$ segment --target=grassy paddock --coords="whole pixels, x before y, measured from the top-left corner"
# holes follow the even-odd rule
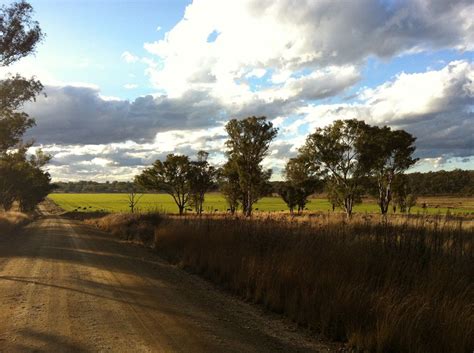
[[[114,212],[128,212],[127,194],[66,194],[54,193],[48,197],[62,208],[67,211],[95,212],[99,211]],[[474,213],[474,202],[473,198],[435,197],[421,198],[418,203],[420,206],[412,208],[412,213],[419,213],[426,212],[430,214],[445,214],[448,210],[452,213]],[[177,213],[177,208],[170,196],[165,194],[145,194],[138,205],[138,209],[144,212],[154,211],[164,213]],[[285,203],[278,197],[263,197],[254,207],[260,211],[280,211],[287,210]],[[204,210],[208,213],[217,210],[221,212],[228,210],[224,199],[220,193],[208,193],[205,199]],[[326,212],[332,209],[330,203],[323,196],[312,199],[307,207],[309,211],[317,211]],[[355,212],[379,212],[378,205],[372,200],[365,200],[364,203],[355,207]],[[426,211],[421,208],[422,202],[427,204]]]
[[[346,341],[352,346],[372,352],[470,352],[474,346],[474,283],[473,252],[474,228],[462,226],[462,220],[416,217],[401,219],[386,223],[370,220],[361,215],[349,223],[337,215],[329,219],[323,216],[300,219],[296,222],[288,217],[257,217],[251,220],[227,217],[210,217],[167,218],[155,229],[155,245],[158,252],[170,261],[201,275],[247,299],[261,304],[323,334],[332,339]]]

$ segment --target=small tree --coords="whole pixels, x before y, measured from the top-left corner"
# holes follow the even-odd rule
[[[365,165],[361,163],[362,157],[361,143],[366,137],[368,127],[363,121],[359,121],[355,120],[339,120],[324,128],[319,128],[312,134],[308,136],[305,144],[300,150],[300,157],[312,164],[314,170],[318,170],[322,176],[326,176],[327,180],[331,186],[331,194],[334,200],[346,213],[348,217],[351,217],[354,205],[360,201],[362,179],[368,173],[365,169]]]
[[[242,193],[241,201],[243,210],[246,216],[251,216],[253,205],[264,193],[267,189],[269,179],[271,175],[271,170],[264,170],[261,164],[263,160],[268,153],[270,142],[277,136],[277,129],[273,128],[273,124],[267,121],[265,117],[258,117],[253,116],[242,120],[233,119],[227,123],[226,128],[229,138],[226,143],[228,149],[227,152],[231,166],[238,174],[240,188]]]
[[[201,214],[203,210],[203,205],[205,197],[205,193],[215,184],[216,171],[214,167],[209,164],[207,160],[209,154],[204,151],[199,151],[197,161],[192,161],[190,165],[190,186],[191,190],[190,194],[190,205],[193,206],[197,214]]]
[[[218,170],[218,178],[219,188],[225,199],[228,205],[231,215],[235,213],[239,206],[242,194],[241,188],[240,188],[238,171],[234,168],[234,164],[228,161]]]
[[[417,200],[417,195],[413,193],[409,193],[406,198],[406,203],[407,211],[410,215],[411,209],[412,207],[416,206]]]
[[[128,198],[128,203],[130,210],[131,213],[135,213],[136,207],[143,196],[143,194],[138,194],[133,186],[132,187],[127,196]]]
[[[299,213],[304,210],[308,201],[308,197],[317,191],[322,185],[317,174],[317,169],[313,169],[313,165],[306,160],[300,157],[301,158],[291,158],[286,165],[285,170],[285,174],[288,185],[282,189],[286,191],[287,197],[294,197]]]
[[[278,193],[283,200],[287,205],[292,215],[294,214],[294,209],[298,207],[298,203],[299,199],[298,190],[289,182],[284,182],[280,184],[279,184],[277,189]]]
[[[181,216],[188,205],[191,191],[190,178],[190,162],[187,156],[181,155],[169,154],[164,162],[157,160],[151,168],[146,169],[139,175],[135,179],[135,181],[146,189],[156,191],[158,192],[162,190],[171,195],[178,208],[180,216]]]
[[[400,211],[404,213],[406,212],[410,213],[412,207],[416,205],[417,197],[415,193],[414,189],[410,182],[408,177],[404,174],[400,174],[395,177],[393,184],[393,197],[395,204],[399,206]]]
[[[367,137],[362,142],[362,162],[365,166],[365,169],[370,170],[370,174],[374,176],[377,181],[378,204],[383,215],[387,214],[393,194],[393,185],[397,177],[399,183],[407,179],[399,177],[409,168],[416,163],[417,159],[412,157],[415,150],[415,137],[403,130],[398,130],[392,131],[390,127],[385,126],[381,128],[377,127],[369,127],[367,133]]]

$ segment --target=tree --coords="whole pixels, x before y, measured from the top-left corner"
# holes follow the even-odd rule
[[[190,205],[193,206],[197,214],[201,214],[203,210],[203,205],[205,197],[205,193],[213,186],[215,182],[216,172],[215,168],[208,163],[207,159],[209,154],[204,151],[199,151],[197,161],[192,161],[190,164],[190,171],[189,175],[190,179]]]
[[[40,82],[34,78],[28,79],[24,78],[17,74],[0,81],[0,154],[19,143],[23,135],[27,129],[34,125],[34,121],[25,113],[17,111],[27,101],[34,100],[37,95],[43,88]],[[44,36],[37,22],[32,20],[31,16],[33,11],[31,5],[24,1],[20,1],[7,6],[3,5],[0,9],[0,66],[7,66],[30,54],[34,53],[37,44],[41,41]]]
[[[412,207],[416,205],[417,197],[416,192],[411,184],[411,182],[407,175],[403,174],[399,174],[394,178],[393,187],[393,197],[395,204],[399,206],[400,211],[404,213],[406,212],[410,213]]]
[[[12,206],[14,201],[18,201],[18,205],[21,211],[30,211],[50,193],[54,189],[50,182],[51,179],[49,174],[41,169],[50,159],[50,155],[46,155],[39,151],[28,159],[26,146],[14,152],[5,154],[0,157],[0,202],[5,210],[9,210]]]
[[[135,213],[135,211],[136,207],[140,200],[143,196],[143,194],[138,194],[136,191],[135,187],[132,184],[132,187],[129,192],[127,196],[128,200],[128,203],[130,210],[131,213]]]
[[[227,161],[218,171],[218,179],[219,187],[229,207],[229,210],[233,215],[239,206],[242,194],[239,182],[239,176],[238,172],[231,161]]]
[[[19,207],[22,211],[32,210],[37,204],[43,200],[52,189],[49,173],[41,170],[51,157],[40,152],[28,159],[27,152],[32,143],[26,144],[22,142],[22,138],[27,129],[34,125],[34,120],[25,113],[18,111],[25,102],[34,100],[43,88],[42,84],[34,78],[26,79],[17,74],[8,77],[0,81],[0,203],[5,210],[11,209],[14,201],[18,201]],[[0,9],[0,66],[5,67],[34,52],[37,44],[42,40],[43,35],[37,22],[32,20],[31,16],[33,11],[31,5],[24,1],[20,1],[7,6],[3,5]]]
[[[33,21],[31,16],[33,12],[32,6],[25,1],[19,1],[8,6],[4,5],[0,8],[0,33],[2,34],[0,38],[0,65],[7,66],[34,52],[37,44],[41,41],[44,36],[37,21]]]
[[[349,217],[351,217],[354,205],[360,200],[362,179],[367,173],[365,166],[361,161],[363,160],[361,145],[367,135],[368,126],[364,122],[353,119],[354,120],[337,120],[333,124],[323,128],[319,128],[312,134],[308,136],[305,144],[299,151],[299,156],[313,165],[313,170],[318,170],[321,175],[326,177],[331,186],[331,193],[333,201],[344,210]]]
[[[293,216],[294,210],[298,205],[298,201],[299,199],[298,190],[290,182],[284,182],[280,184],[279,184],[277,189],[278,193],[283,200],[287,205],[291,213]],[[299,212],[299,207],[298,210]]]
[[[361,160],[367,170],[370,170],[370,174],[376,178],[377,184],[378,203],[382,214],[387,214],[392,197],[393,191],[393,184],[398,176],[401,176],[409,168],[416,163],[417,159],[412,157],[416,147],[414,145],[416,138],[404,130],[391,130],[391,128],[386,126],[382,127],[370,126],[367,134],[367,138],[362,141],[362,147]],[[399,178],[399,182],[406,179]]]
[[[263,160],[268,153],[270,142],[277,136],[277,129],[273,128],[273,124],[267,121],[265,117],[257,117],[253,116],[242,120],[233,119],[227,123],[226,128],[229,138],[226,143],[228,149],[227,153],[231,167],[234,168],[238,175],[241,194],[242,207],[245,215],[250,217],[253,205],[264,193],[268,186],[268,181],[271,175],[271,170],[264,170],[261,164]]]
[[[317,174],[317,170],[313,169],[313,165],[301,157],[299,158],[291,158],[287,163],[285,169],[285,176],[287,181],[280,189],[281,193],[280,194],[289,207],[291,213],[294,211],[291,209],[297,206],[299,213],[305,209],[309,196],[316,192],[316,190],[322,186]],[[290,207],[290,202],[292,205],[294,201],[293,207]]]
[[[144,170],[140,175],[136,176],[135,181],[140,185],[149,190],[158,191],[164,191],[170,195],[171,195],[177,206],[181,216],[189,203],[191,191],[190,178],[190,174],[191,168],[188,156],[182,155],[169,154],[164,162],[157,160],[152,167]]]

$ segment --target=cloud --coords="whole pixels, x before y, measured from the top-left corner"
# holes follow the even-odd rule
[[[163,90],[172,96],[179,96],[191,87],[209,90],[210,94],[229,102],[237,96],[247,97],[250,89],[242,83],[243,79],[250,76],[261,77],[262,70],[272,70],[274,77],[273,82],[282,82],[281,78],[289,79],[302,69],[311,72],[329,67],[358,66],[371,56],[387,59],[400,54],[444,48],[454,48],[460,50],[474,50],[474,20],[471,15],[474,11],[474,4],[470,0],[448,1],[382,1],[376,0],[342,1],[325,0],[321,1],[301,0],[296,7],[293,0],[244,0],[229,3],[217,0],[196,0],[186,8],[183,19],[168,32],[163,39],[145,44],[145,49],[159,57],[163,64],[149,69],[150,78],[155,87]],[[214,41],[208,42],[211,33],[219,33]]]
[[[122,53],[121,58],[127,63],[134,63],[139,61],[140,59],[140,58],[127,51],[126,51]]]
[[[474,50],[474,4],[469,0],[446,1],[440,0],[383,1],[379,0],[340,1],[328,0],[314,1],[274,0],[247,0],[227,2],[216,0],[195,0],[186,9],[184,16],[161,40],[143,44],[149,55],[141,58],[126,50],[121,56],[125,63],[142,63],[157,93],[129,100],[103,96],[98,87],[80,83],[68,84],[55,80],[26,59],[23,72],[38,75],[45,83],[47,96],[26,105],[26,109],[37,121],[37,126],[29,131],[28,137],[33,137],[55,156],[50,169],[56,179],[77,178],[128,179],[145,166],[171,152],[193,155],[200,149],[210,150],[213,163],[222,163],[226,135],[222,125],[230,119],[264,114],[280,128],[279,135],[272,145],[264,166],[272,167],[277,175],[283,170],[286,159],[294,155],[308,133],[337,119],[357,118],[371,123],[405,129],[417,136],[417,153],[425,165],[440,167],[451,160],[472,162],[474,151],[474,115],[474,63],[466,61],[454,61],[437,70],[415,73],[401,73],[377,87],[354,89],[360,81],[368,57],[388,61],[393,57],[448,48],[463,51]],[[138,87],[133,82],[122,87],[130,90]],[[341,99],[345,95],[351,99]]]
[[[108,180],[112,179],[123,180],[129,180],[140,171],[158,159],[163,159],[170,153],[189,155],[192,159],[196,157],[199,150],[205,150],[210,152],[210,162],[216,165],[223,163],[222,153],[227,136],[225,135],[223,125],[209,129],[187,130],[174,130],[158,133],[152,141],[139,143],[131,141],[105,144],[75,144],[65,145],[49,144],[33,147],[31,152],[40,147],[47,153],[51,154],[53,158],[48,169],[56,180],[80,180],[94,178],[94,180]]]
[[[309,130],[326,125],[337,119],[360,119],[372,124],[391,126],[404,129],[417,136],[417,156],[425,158],[437,158],[441,156],[462,157],[472,156],[474,152],[474,114],[473,110],[474,102],[474,63],[465,61],[453,61],[440,70],[434,70],[421,73],[408,74],[402,73],[392,80],[372,89],[366,89],[361,92],[359,102],[350,104],[309,105],[298,110],[304,117],[286,128],[290,131],[295,131],[301,126],[306,124]]]
[[[101,97],[99,90],[93,87],[51,86],[47,86],[45,90],[46,96],[39,96],[36,102],[26,103],[25,110],[36,119],[37,126],[29,130],[28,137],[34,137],[38,144],[54,143],[59,144],[100,144],[130,140],[137,141],[152,141],[158,132],[180,129],[200,128],[214,126],[220,118],[221,105],[210,99],[201,92],[188,92],[178,99],[174,99],[163,96],[150,96],[138,97],[132,102],[112,97]]]

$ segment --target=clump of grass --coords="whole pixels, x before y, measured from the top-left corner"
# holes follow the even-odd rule
[[[0,212],[0,234],[8,234],[23,226],[31,221],[31,217],[25,213],[17,212]]]
[[[392,223],[361,218],[349,223],[343,220],[332,222],[323,218],[294,221],[287,217],[247,219],[201,217],[182,219],[168,218],[155,229],[155,247],[159,253],[170,261],[201,275],[250,301],[259,303],[321,333],[334,340],[346,341],[350,346],[373,352],[470,352],[474,346],[474,305],[473,229],[462,225],[458,220],[444,221],[437,219],[409,219]]]
[[[155,227],[161,222],[162,218],[159,214],[155,213],[138,214],[124,213],[113,213],[100,218],[94,218],[86,219],[85,222],[105,231],[106,231],[130,241],[137,241],[149,246],[153,241]]]

